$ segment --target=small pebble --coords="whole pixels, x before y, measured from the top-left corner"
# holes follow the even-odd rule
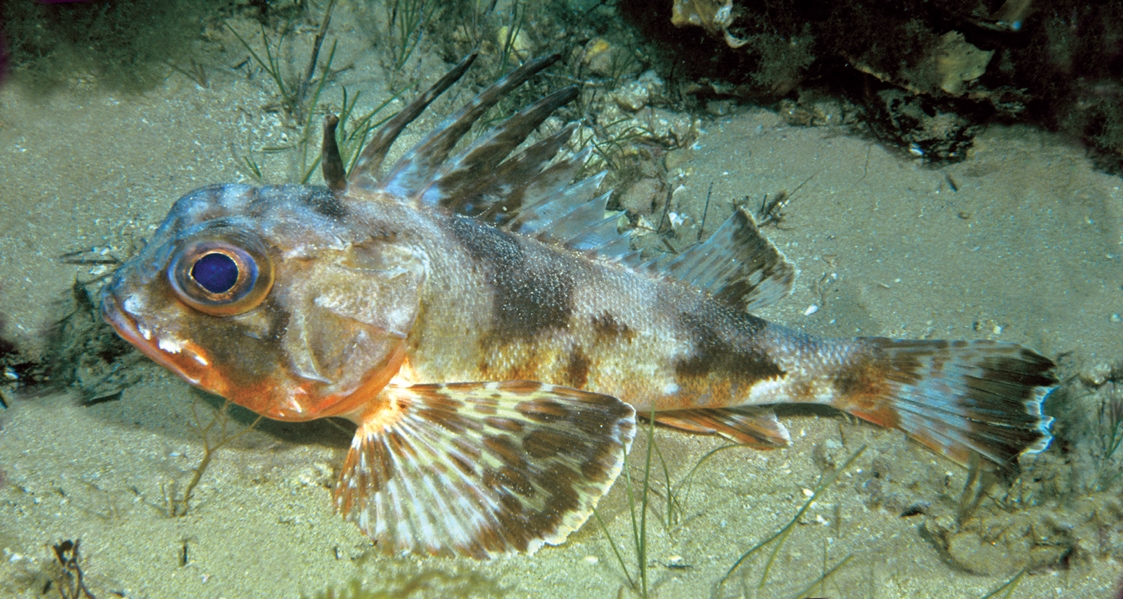
[[[1112,373],[1112,366],[1105,362],[1101,362],[1085,369],[1080,374],[1080,378],[1086,385],[1097,387],[1101,386],[1108,381]]]

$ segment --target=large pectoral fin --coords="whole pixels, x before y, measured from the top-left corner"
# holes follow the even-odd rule
[[[634,433],[634,409],[614,397],[526,381],[434,385],[388,386],[379,397],[379,404],[362,418],[335,492],[335,506],[387,551],[484,557],[505,552],[535,552],[543,543],[558,544],[583,524],[620,472]]]

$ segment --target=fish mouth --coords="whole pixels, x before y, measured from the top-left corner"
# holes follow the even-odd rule
[[[104,320],[113,327],[117,334],[136,348],[149,358],[194,384],[198,384],[199,378],[188,372],[178,362],[173,360],[166,352],[160,350],[153,342],[153,334],[149,331],[147,335],[141,332],[141,326],[135,318],[119,306],[117,298],[109,290],[102,295],[101,313]]]
[[[135,320],[120,308],[116,298],[108,292],[101,297],[101,314],[103,319],[114,328],[118,335],[139,349],[143,349],[147,341],[139,333],[139,328]]]

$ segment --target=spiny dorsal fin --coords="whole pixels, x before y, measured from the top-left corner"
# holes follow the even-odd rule
[[[429,104],[461,78],[477,57],[477,53],[473,51],[425,92],[416,98],[400,112],[393,117],[382,126],[363,150],[353,169],[349,182],[351,184],[374,184],[379,178],[379,172],[386,155],[393,143],[408,124],[414,120],[427,108]]]
[[[564,189],[584,161],[584,154],[563,160],[550,167],[550,162],[570,138],[577,125],[572,124],[534,144],[510,160],[503,160],[559,107],[572,101],[578,94],[578,87],[571,86],[554,93],[526,108],[491,130],[454,158],[448,159],[449,152],[480,116],[514,88],[560,59],[557,54],[530,61],[487,88],[455,114],[449,117],[396,164],[385,178],[378,177],[380,166],[395,139],[431,102],[460,78],[477,56],[474,52],[383,126],[364,150],[356,165],[350,183],[384,190],[403,198],[421,197],[423,203],[440,208],[443,212],[475,217],[490,210],[494,216],[490,224],[500,224],[516,214],[525,201],[534,204]],[[324,157],[330,158],[328,131],[325,123]],[[325,169],[325,180],[339,184]]]
[[[631,252],[627,235],[616,234],[615,215],[606,216],[605,207],[610,194],[598,191],[605,173],[569,185],[588,157],[588,150],[551,162],[576,129],[575,123],[531,145],[514,158],[506,159],[554,110],[578,97],[578,87],[570,86],[545,97],[503,121],[450,160],[449,155],[456,143],[489,108],[529,77],[559,60],[558,54],[532,60],[490,86],[435,129],[398,161],[386,176],[374,183],[380,165],[397,134],[438,96],[460,78],[475,57],[471,55],[383,127],[359,159],[351,183],[361,180],[397,197],[414,198],[445,213],[473,217],[494,226],[612,260]],[[325,123],[325,156],[329,158],[328,128]]]
[[[479,187],[481,180],[486,181],[487,177],[480,174],[493,172],[508,155],[520,144],[551,114],[559,107],[572,101],[579,94],[576,86],[569,86],[542,99],[512,116],[475,141],[465,150],[453,158],[445,162],[421,189],[420,196],[422,203],[447,209],[459,203],[460,199]]]
[[[548,176],[546,166],[569,139],[576,128],[576,124],[571,123],[559,131],[532,145],[517,156],[505,161],[491,173],[479,179],[478,183],[473,187],[466,186],[447,207],[455,213],[473,217],[493,225],[498,225],[507,221],[528,199],[527,191]]]
[[[551,162],[576,129],[571,124],[507,160],[508,155],[559,107],[573,100],[579,92],[571,86],[541,99],[489,131],[450,160],[449,154],[471,126],[506,94],[559,59],[557,54],[529,61],[491,85],[434,130],[401,158],[375,186],[393,196],[416,199],[445,213],[472,217],[500,228],[660,275],[674,278],[709,292],[718,300],[745,310],[759,309],[790,294],[797,271],[770,241],[762,236],[748,213],[739,209],[708,240],[676,256],[665,256],[642,263],[639,252],[631,249],[630,232],[617,233],[617,215],[605,214],[610,194],[599,191],[604,173],[570,184],[589,154],[585,151]],[[461,77],[476,57],[473,53],[383,127],[361,155],[350,183],[372,184],[389,147],[403,129],[439,95]]]
[[[321,164],[323,177],[328,187],[334,192],[342,192],[346,187],[347,183],[344,166],[335,136],[339,118],[333,114],[327,114],[324,118],[321,156]]]
[[[648,262],[645,266],[688,284],[707,291],[716,299],[734,307],[750,312],[772,304],[790,294],[799,271],[759,230],[750,214],[740,207],[727,219],[709,239],[675,256],[664,256]]]
[[[543,169],[535,176],[519,181],[511,179],[509,183],[516,187],[513,197],[504,198],[490,207],[480,216],[481,220],[512,230],[512,221],[522,218],[532,209],[558,199],[560,195],[569,185],[583,164],[588,155],[588,151],[584,150],[575,155],[565,157]],[[579,201],[586,201],[593,196],[589,195]]]
[[[484,113],[512,90],[539,71],[548,67],[559,59],[560,55],[554,54],[529,61],[491,85],[458,111],[443,121],[438,127],[404,155],[379,182],[379,189],[400,197],[413,197],[444,164],[455,145]]]

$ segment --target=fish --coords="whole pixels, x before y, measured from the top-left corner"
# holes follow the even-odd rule
[[[322,160],[325,185],[211,185],[180,197],[145,246],[119,267],[101,293],[101,314],[123,339],[191,384],[271,419],[294,422],[333,417],[349,420],[357,427],[332,495],[335,508],[387,553],[487,558],[560,544],[585,523],[621,472],[639,420],[698,434],[718,435],[765,450],[789,445],[791,436],[773,411],[778,403],[820,404],[904,434],[960,465],[975,461],[1015,470],[1019,456],[1048,448],[1051,422],[1041,405],[1056,383],[1053,360],[1022,346],[1004,342],[815,337],[751,314],[791,293],[798,270],[761,232],[748,210],[737,210],[707,239],[676,254],[647,255],[634,248],[636,232],[607,207],[612,191],[601,189],[605,174],[581,178],[589,150],[569,150],[574,123],[533,134],[580,90],[571,85],[540,98],[472,140],[463,139],[486,111],[559,58],[556,54],[526,61],[461,106],[388,167],[386,157],[399,133],[465,73],[477,55],[471,54],[379,128],[347,174],[335,138],[338,117],[325,116]]]

